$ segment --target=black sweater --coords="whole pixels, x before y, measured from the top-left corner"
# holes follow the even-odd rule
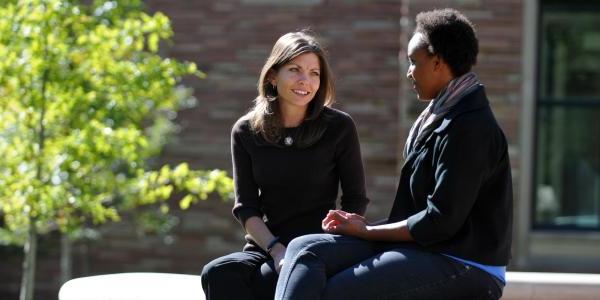
[[[488,265],[506,266],[510,257],[512,214],[512,189],[511,172],[506,139],[497,123],[490,108],[483,86],[468,95],[457,104],[421,144],[417,144],[408,155],[402,169],[398,190],[389,220],[393,222],[408,219],[408,225],[411,236],[420,244],[433,251],[450,255]]]
[[[286,244],[294,238],[301,235],[322,232],[321,222],[329,210],[335,208],[340,182],[342,191],[341,202],[341,209],[358,214],[364,214],[368,200],[366,196],[364,173],[356,128],[350,116],[343,112],[325,107],[321,114],[327,117],[327,128],[320,139],[312,145],[306,148],[291,146],[268,144],[259,136],[252,133],[247,119],[241,117],[232,128],[231,141],[235,196],[235,204],[232,212],[242,225],[253,215],[263,218],[267,226],[275,236],[279,236],[282,243]],[[285,129],[286,133],[292,135],[298,128]]]

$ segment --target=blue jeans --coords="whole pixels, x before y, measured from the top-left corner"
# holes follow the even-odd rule
[[[313,234],[296,238],[288,245],[284,266],[280,274],[277,284],[275,299],[431,299],[499,299],[502,294],[503,285],[499,280],[482,270],[467,265],[440,254],[427,251],[415,243],[370,242],[356,238],[326,234]]]

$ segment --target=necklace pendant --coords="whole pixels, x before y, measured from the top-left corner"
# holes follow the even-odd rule
[[[293,144],[293,140],[292,137],[289,136],[285,137],[284,142],[284,144],[287,146],[291,146]]]

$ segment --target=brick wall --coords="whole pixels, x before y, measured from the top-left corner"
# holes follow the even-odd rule
[[[177,116],[182,128],[176,139],[168,146],[161,160],[166,163],[188,162],[195,168],[221,168],[230,171],[229,132],[233,122],[247,110],[256,94],[256,82],[261,68],[275,40],[286,32],[308,27],[316,31],[329,51],[329,58],[336,81],[337,107],[351,114],[357,124],[367,176],[368,194],[372,201],[367,214],[374,219],[384,217],[391,206],[402,161],[400,157],[408,129],[424,105],[420,104],[404,80],[406,69],[405,48],[413,27],[415,14],[419,11],[448,6],[459,8],[478,25],[481,51],[476,69],[487,89],[494,110],[510,141],[513,164],[518,167],[517,137],[520,96],[521,1],[498,1],[468,0],[444,1],[356,0],[352,1],[304,0],[151,0],[147,2],[150,11],[161,11],[171,18],[175,34],[173,42],[161,48],[165,55],[195,62],[209,76],[204,80],[186,79],[185,84],[193,88],[200,104],[195,108],[183,111]],[[173,235],[165,239],[137,234],[128,221],[101,227],[103,239],[74,245],[74,276],[131,271],[198,273],[204,263],[215,257],[240,249],[243,243],[243,231],[230,214],[231,204],[211,199],[178,214],[180,224]],[[41,242],[47,250],[41,255],[38,282],[38,299],[54,298],[60,284],[58,277],[58,249],[57,236]],[[0,269],[0,298],[16,299],[20,269],[19,250],[7,253]]]
[[[329,58],[336,81],[337,107],[350,113],[356,120],[361,140],[363,155],[369,177],[369,192],[375,204],[385,205],[394,191],[398,144],[398,91],[399,69],[398,62],[400,1],[278,1],[256,0],[234,1],[183,1],[173,4],[169,1],[154,0],[149,2],[152,9],[162,11],[171,17],[175,33],[174,46],[167,51],[168,55],[196,62],[202,70],[208,73],[207,79],[187,83],[195,88],[197,96],[201,103],[199,107],[181,113],[180,118],[185,127],[179,136],[179,142],[168,147],[166,161],[188,160],[196,166],[214,166],[226,169],[231,169],[229,151],[229,130],[234,121],[250,108],[252,99],[256,96],[256,84],[260,70],[273,44],[279,36],[289,31],[309,27],[318,33],[329,52]],[[381,208],[374,208],[371,213],[380,215]]]
[[[161,11],[171,18],[174,31],[174,44],[165,51],[166,55],[195,62],[209,76],[204,80],[186,82],[188,86],[192,86],[200,103],[198,107],[182,112],[179,117],[182,128],[177,140],[167,148],[164,158],[166,162],[187,161],[196,167],[215,167],[231,170],[229,146],[229,132],[232,124],[250,108],[252,99],[256,96],[256,83],[263,64],[277,38],[287,32],[309,27],[318,34],[329,53],[329,59],[336,82],[337,107],[351,114],[357,123],[367,175],[369,196],[373,201],[368,213],[375,218],[381,217],[388,211],[395,191],[399,132],[398,127],[398,94],[399,68],[398,59],[400,27],[399,23],[400,1],[279,1],[257,0],[231,1],[179,1],[153,0],[148,2],[151,10]],[[243,232],[230,213],[232,203],[213,202],[202,204],[181,216],[181,229],[187,233],[185,237],[179,236],[179,242],[198,250],[193,263],[189,262],[186,272],[197,272],[202,264],[215,257],[239,249],[243,243]]]

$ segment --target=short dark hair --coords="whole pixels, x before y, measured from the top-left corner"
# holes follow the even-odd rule
[[[470,71],[472,67],[477,62],[478,44],[474,26],[463,14],[456,10],[447,8],[418,13],[416,17],[416,26],[415,33],[420,33],[424,35],[428,52],[434,55],[441,57],[448,65],[454,76],[460,76]]]

